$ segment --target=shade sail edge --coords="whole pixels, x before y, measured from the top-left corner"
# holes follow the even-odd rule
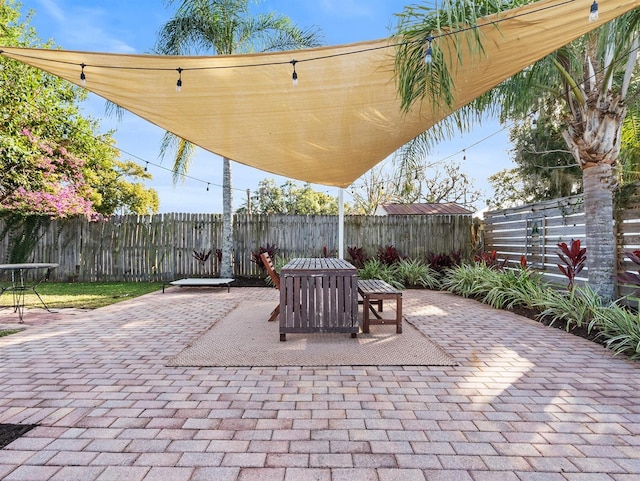
[[[401,110],[394,75],[395,49],[392,38],[333,47],[263,54],[204,57],[176,56],[172,57],[1,47],[2,55],[36,67],[79,85],[81,70],[86,74],[86,89],[213,153],[270,173],[309,182],[344,188],[406,143],[454,111],[532,63],[591,30],[640,5],[640,0],[601,2],[599,21],[587,22],[589,1],[559,2],[555,0],[543,0],[502,14],[512,19],[502,21],[499,31],[491,25],[481,26],[486,55],[473,57],[464,54],[462,63],[451,68],[457,88],[453,105],[448,109],[434,109],[427,98],[405,114]],[[439,38],[444,50],[454,48],[455,35]],[[298,75],[298,85],[294,87],[291,80],[294,66]],[[181,77],[182,91],[176,92],[176,80]]]

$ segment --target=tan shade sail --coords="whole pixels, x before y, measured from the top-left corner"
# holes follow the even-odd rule
[[[640,0],[600,0],[598,21],[588,22],[590,0],[543,0],[500,15],[499,29],[490,24],[491,17],[480,29],[486,54],[469,58],[468,54],[449,68],[456,86],[453,110],[436,112],[426,101],[405,115],[401,112],[394,74],[395,48],[389,39],[333,47],[264,54],[202,57],[129,55],[0,47],[3,55],[36,67],[80,85],[81,70],[86,78],[85,88],[161,127],[211,152],[271,173],[314,183],[345,187],[400,147],[457,109],[532,63],[598,26],[639,6]],[[436,39],[445,52],[459,39],[455,34]],[[292,80],[294,66],[299,79],[295,87]],[[175,90],[179,77],[182,82],[181,92]]]

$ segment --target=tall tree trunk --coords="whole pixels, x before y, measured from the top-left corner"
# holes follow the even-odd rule
[[[590,286],[606,300],[613,300],[615,292],[616,257],[613,212],[613,181],[614,177],[611,164],[602,163],[590,166],[583,170],[583,184],[586,234],[588,280]]]
[[[582,114],[577,116],[577,120],[569,124],[569,129],[563,135],[570,149],[583,171],[583,191],[584,197],[588,279],[590,287],[607,300],[613,300],[615,295],[617,266],[613,205],[613,193],[615,181],[614,168],[619,156],[622,124],[626,113],[626,107],[619,95],[611,91],[601,92],[601,88],[591,90],[583,107]]]
[[[232,212],[232,183],[231,162],[229,158],[223,157],[223,218],[222,241],[222,259],[220,267],[220,277],[225,278],[233,278],[234,271],[233,264],[233,235]]]

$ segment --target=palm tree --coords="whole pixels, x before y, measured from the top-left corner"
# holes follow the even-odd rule
[[[561,115],[564,119],[563,137],[576,162],[582,169],[586,218],[586,243],[589,249],[588,274],[590,285],[605,298],[614,298],[616,265],[613,217],[613,198],[615,171],[620,150],[621,129],[626,113],[626,102],[637,59],[638,38],[637,33],[640,22],[640,9],[635,9],[540,60],[456,112],[435,129],[425,135],[421,141],[432,143],[457,131],[467,129],[487,112],[498,113],[502,119],[512,118],[521,119],[541,106],[562,105]],[[437,11],[429,7],[409,8],[399,15],[398,34],[405,42],[399,49],[396,62],[399,93],[406,109],[428,97],[436,107],[450,105],[455,86],[451,82],[446,62],[435,62],[426,69],[424,63],[424,40],[466,25],[473,26],[481,16],[493,13],[501,6],[508,8],[533,2],[529,0],[513,0],[509,2],[467,2],[463,0],[444,0]],[[457,42],[456,49],[468,48],[478,55],[487,55],[481,45],[481,37],[470,30]],[[433,58],[437,58],[437,43],[433,42]]]
[[[257,53],[319,46],[319,37],[316,30],[303,30],[293,25],[288,17],[271,13],[252,16],[249,10],[250,0],[181,0],[176,13],[161,29],[155,50],[160,54],[169,55],[181,55],[210,54],[219,55],[245,53]],[[231,159],[224,157],[223,162],[223,228],[222,259],[220,270],[220,277],[233,277],[232,177],[231,170]],[[174,162],[173,169],[175,182],[187,172],[195,147],[187,141],[167,132],[160,147],[163,157],[169,150],[173,150]],[[172,0],[167,0],[167,4],[171,5],[178,2]]]

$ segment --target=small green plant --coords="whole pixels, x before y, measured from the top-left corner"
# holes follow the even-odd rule
[[[276,260],[272,259],[274,263],[274,268],[277,273],[280,273],[281,269],[291,260],[297,257],[302,257],[299,255],[294,255],[287,257],[280,255],[274,259]],[[270,275],[266,274],[266,277],[264,277],[264,280],[267,285],[271,287],[275,287],[272,279]]]
[[[404,259],[397,264],[395,271],[398,278],[406,287],[419,287],[433,289],[439,288],[439,280],[436,272],[423,262],[416,259],[412,260]]]
[[[361,279],[380,279],[399,289],[403,289],[404,286],[397,276],[397,270],[395,266],[385,264],[378,259],[371,259],[366,262],[362,269],[358,269],[358,277]]]
[[[579,239],[572,239],[569,246],[564,242],[558,243],[557,246],[561,249],[557,254],[558,256],[565,265],[556,264],[560,270],[569,280],[567,288],[569,291],[574,290],[575,278],[579,272],[583,269],[586,262],[586,248],[581,248],[581,243]]]

